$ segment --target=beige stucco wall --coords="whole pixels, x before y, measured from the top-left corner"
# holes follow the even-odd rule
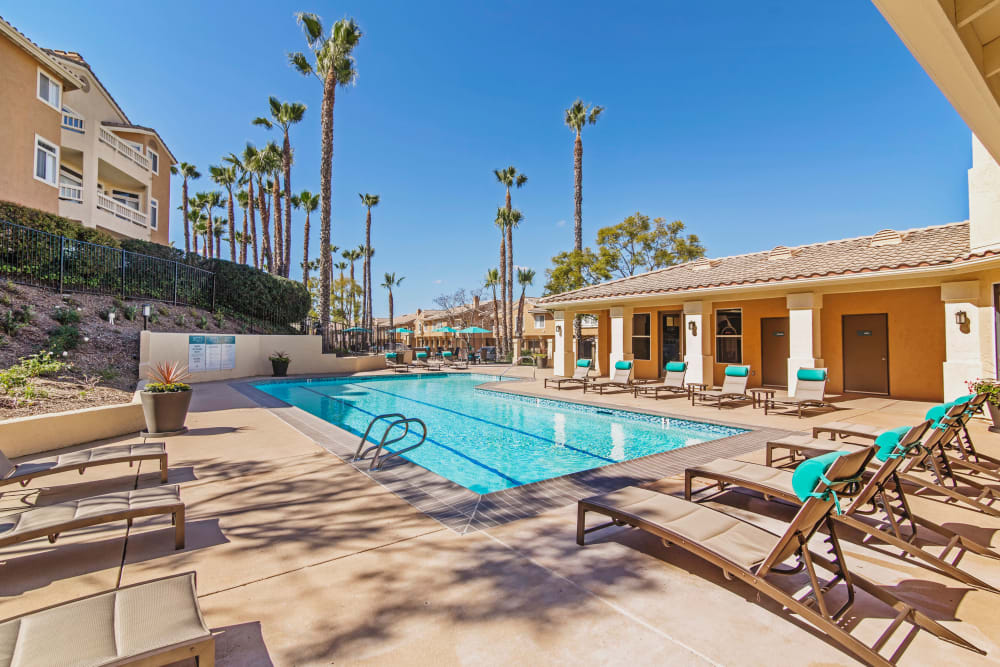
[[[323,374],[364,372],[385,368],[385,361],[383,356],[349,357],[337,357],[322,353],[320,336],[303,335],[236,335],[236,349],[235,368],[231,370],[213,371],[192,373],[187,382],[193,383],[271,375],[272,369],[269,357],[275,351],[285,352],[290,358],[289,375]],[[188,334],[151,332],[144,331],[140,339],[140,380],[146,379],[150,368],[161,362],[179,361],[186,366],[188,359]]]
[[[37,98],[36,88],[39,63],[22,49],[6,38],[0,37],[0,138],[0,199],[43,210],[52,213],[58,213],[58,188],[33,178],[35,134],[59,146],[61,117],[60,113]],[[53,74],[44,66],[43,71]]]
[[[141,404],[136,401],[126,404],[89,408],[59,413],[39,415],[0,421],[0,441],[3,453],[9,458],[30,455],[79,444],[136,433],[145,428],[145,424]]]

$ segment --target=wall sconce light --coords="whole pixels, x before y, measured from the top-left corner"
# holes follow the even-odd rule
[[[149,304],[145,304],[142,306],[143,326],[143,330],[146,330],[148,325],[148,320],[151,314],[151,307]]]
[[[561,335],[562,333],[562,326],[560,325],[556,325],[555,327],[555,331],[556,335]]]
[[[697,336],[697,326],[696,321],[692,320],[688,322],[688,328],[690,332],[691,332],[693,336]]]
[[[963,310],[955,312],[955,321],[958,326],[962,327],[968,324],[969,320],[967,313]]]

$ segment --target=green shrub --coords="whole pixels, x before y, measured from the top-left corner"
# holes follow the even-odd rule
[[[103,368],[98,371],[98,377],[100,378],[101,382],[108,383],[112,382],[120,377],[120,372],[113,366],[109,364],[109,365]]]
[[[118,248],[120,242],[108,234],[93,228],[84,227],[81,223],[60,216],[6,201],[0,200],[0,219],[5,221],[73,239]]]
[[[155,325],[159,324],[159,315],[156,313],[154,313],[150,315],[149,320],[150,324]]]
[[[216,311],[213,315],[214,322],[217,328],[223,328],[225,325],[225,316],[221,311]]]
[[[115,296],[112,300],[112,303],[115,309],[120,310],[124,310],[126,304],[119,298]]]
[[[204,315],[200,315],[197,321],[197,327],[203,330],[207,328],[208,324],[208,319]]]
[[[73,308],[57,307],[53,314],[53,319],[62,325],[75,324],[79,324],[82,318],[80,312]]]
[[[24,357],[15,365],[0,371],[0,390],[4,394],[15,397],[15,404],[21,399],[30,402],[39,397],[48,396],[45,392],[29,384],[32,378],[53,374],[67,368],[69,364],[55,357],[49,352]]]
[[[115,308],[113,306],[109,307],[101,308],[97,313],[100,320],[108,322],[110,314],[116,312]]]
[[[166,307],[161,305],[157,309],[158,314],[165,317],[169,315],[169,311]]]
[[[35,318],[35,314],[34,307],[30,304],[26,304],[14,310],[14,317],[20,322],[26,325],[34,322]]]
[[[8,293],[4,292],[0,292],[0,305],[10,307],[12,304],[12,299]]]
[[[185,326],[186,320],[185,314],[181,313],[176,316],[174,320],[175,325],[181,327]]]
[[[19,321],[15,316],[13,310],[7,310],[6,313],[0,316],[0,329],[7,335],[14,338],[17,334],[18,330],[25,326],[25,324]]]
[[[55,354],[60,354],[65,351],[73,350],[77,348],[82,337],[81,333],[77,327],[69,324],[65,324],[57,327],[50,332],[48,343],[48,349]]]
[[[126,320],[131,321],[135,320],[138,312],[137,307],[132,305],[128,305],[123,308],[123,314]]]

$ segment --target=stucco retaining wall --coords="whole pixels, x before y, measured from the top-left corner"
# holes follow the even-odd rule
[[[30,455],[102,439],[137,433],[145,427],[142,408],[137,398],[131,403],[81,409],[72,411],[31,416],[0,421],[0,448],[8,458]]]

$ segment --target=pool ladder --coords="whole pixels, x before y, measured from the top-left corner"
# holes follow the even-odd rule
[[[385,462],[392,458],[413,450],[420,446],[425,442],[427,435],[427,428],[425,423],[417,418],[408,417],[399,413],[385,413],[377,416],[372,419],[360,441],[352,461],[357,462],[364,460],[368,453],[375,450],[368,471],[376,471],[381,469]],[[403,440],[409,433],[411,424],[418,424],[423,431],[419,441],[415,444],[394,452],[382,452],[386,446]],[[375,424],[383,420],[388,422],[379,443],[363,449]],[[394,428],[400,425],[404,426],[404,432],[400,435],[391,439],[387,439]]]

